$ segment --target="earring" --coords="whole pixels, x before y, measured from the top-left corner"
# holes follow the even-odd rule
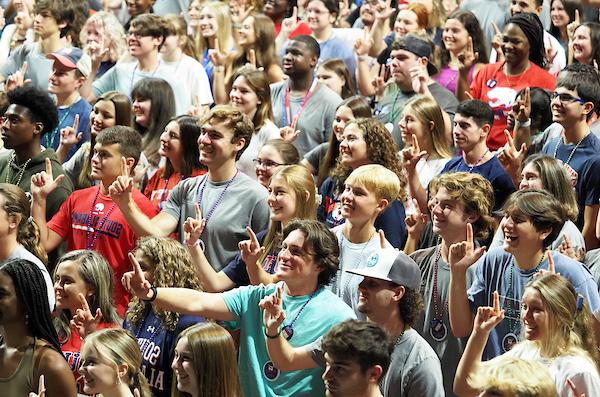
[[[117,375],[116,381],[116,385],[120,385],[121,383],[121,381],[118,370],[117,371],[116,375]]]
[[[25,314],[25,323],[28,327],[29,323],[29,315],[27,314]]]

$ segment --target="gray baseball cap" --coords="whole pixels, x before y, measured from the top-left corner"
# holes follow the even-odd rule
[[[362,268],[346,270],[349,273],[393,282],[397,284],[413,289],[420,289],[421,281],[421,272],[419,267],[414,260],[401,251],[390,248],[386,248],[370,255],[366,262],[366,266]]]

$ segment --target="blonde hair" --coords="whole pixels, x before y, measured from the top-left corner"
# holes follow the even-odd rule
[[[313,177],[310,172],[306,167],[299,165],[290,165],[277,168],[271,177],[271,181],[279,177],[293,194],[296,200],[296,209],[294,218],[305,219],[315,219],[317,206],[316,201],[316,188]],[[259,260],[261,264],[273,249],[279,249],[282,241],[282,232],[283,226],[280,221],[271,222],[271,224],[263,242],[265,249]]]
[[[105,259],[100,254],[95,251],[87,250],[77,250],[66,253],[59,259],[54,270],[54,276],[56,279],[56,273],[59,266],[64,262],[71,261],[77,265],[77,271],[82,280],[95,292],[89,297],[86,298],[93,316],[98,308],[102,313],[102,322],[105,323],[120,325],[121,321],[114,307],[113,292],[113,272],[111,267]],[[75,313],[71,313],[67,310],[61,310],[58,316],[53,321],[61,342],[67,342],[71,337],[71,332],[70,321]]]
[[[486,179],[479,175],[465,172],[455,172],[442,174],[434,178],[429,185],[429,195],[430,201],[435,196],[440,188],[445,188],[453,200],[459,201],[464,205],[466,213],[474,214],[478,215],[478,219],[473,223],[474,234],[479,239],[484,239],[488,236],[494,225],[494,220],[491,214],[494,204],[494,191],[490,182]]]
[[[177,339],[187,338],[191,350],[199,395],[203,397],[238,397],[242,395],[238,372],[236,348],[230,333],[215,323],[208,322],[195,325],[184,330]],[[177,397],[185,395],[178,390],[174,381],[172,385],[172,396]]]
[[[141,237],[133,251],[138,251],[149,259],[148,266],[153,267],[154,279],[153,284],[157,287],[174,287],[201,290],[201,283],[195,270],[188,251],[176,240],[164,237]],[[166,331],[174,331],[180,319],[180,314],[173,311],[160,310],[149,303],[133,297],[130,302],[127,319],[133,328],[143,322],[148,310],[152,310],[163,322]]]
[[[25,192],[19,187],[15,185],[7,183],[0,183],[0,196],[5,199],[2,206],[8,217],[14,217],[18,218],[16,241],[24,247],[46,265],[48,260],[46,252],[40,242],[40,231],[38,226],[30,215],[30,202]]]
[[[351,173],[345,181],[345,185],[359,185],[363,186],[368,190],[374,193],[378,199],[385,199],[390,203],[400,196],[401,185],[400,180],[396,174],[381,165],[375,164],[370,164],[358,167]]]
[[[538,291],[547,314],[548,322],[548,331],[544,340],[529,342],[523,342],[533,344],[546,355],[550,357],[561,355],[573,354],[590,360],[598,365],[600,357],[592,324],[593,320],[585,299],[578,304],[578,295],[573,285],[565,278],[556,274],[546,274],[535,278],[527,284],[526,288],[534,289]]]
[[[419,95],[410,99],[405,106],[404,110],[411,109],[414,113],[418,120],[429,130],[432,143],[432,149],[434,156],[430,158],[451,158],[452,154],[449,147],[449,143],[446,138],[445,125],[442,111],[437,102],[432,97]],[[433,122],[433,126],[429,125]]]
[[[507,355],[502,355],[496,357],[491,360],[481,363],[479,369],[476,373],[469,377],[468,382],[471,387],[481,392],[491,392],[501,396],[512,397],[557,397],[557,389],[553,378],[546,367],[539,362],[523,360],[523,359]]]
[[[230,12],[228,4],[223,2],[211,1],[202,5],[202,8],[208,8],[215,13],[217,24],[217,31],[216,35],[218,40],[219,46],[218,50],[224,53],[229,53],[234,46],[232,27]],[[195,44],[201,57],[204,53],[209,48],[208,43],[208,39],[204,38],[199,31],[195,35]]]
[[[104,34],[108,36],[110,42],[109,53],[109,58],[112,62],[116,62],[127,53],[126,36],[123,26],[112,12],[99,11],[91,15],[85,22],[79,36],[80,41],[82,46],[84,46],[87,40],[87,26],[94,23],[98,23],[102,25],[104,29]]]
[[[127,331],[119,328],[111,328],[94,332],[86,337],[83,344],[82,349],[86,346],[90,345],[95,348],[101,357],[117,366],[122,365],[127,365],[127,383],[132,393],[136,387],[142,397],[150,397],[152,396],[147,379],[140,370],[142,357],[141,351],[136,338]]]

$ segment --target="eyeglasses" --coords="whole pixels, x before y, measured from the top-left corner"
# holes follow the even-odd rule
[[[550,95],[551,101],[557,98],[558,98],[560,103],[566,104],[570,103],[577,102],[581,104],[585,104],[587,102],[586,101],[580,98],[571,95],[567,93],[562,93],[552,92]]]
[[[318,16],[321,15],[329,14],[331,12],[328,10],[323,10],[316,8],[310,8],[310,7],[306,9],[306,13],[309,14],[314,14]]]
[[[131,36],[136,38],[138,39],[144,37],[151,36],[148,33],[139,31],[133,31],[129,30],[126,34],[128,35],[126,36]]]
[[[263,167],[266,169],[268,169],[279,166],[282,166],[286,164],[283,164],[277,163],[270,160],[263,160],[256,158],[252,160],[256,167]]]

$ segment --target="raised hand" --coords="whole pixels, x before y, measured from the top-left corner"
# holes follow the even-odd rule
[[[294,117],[291,125],[280,128],[280,135],[282,140],[286,142],[291,143],[296,140],[299,136],[301,132],[298,130],[296,130],[296,128],[298,120],[298,115],[294,116]]]
[[[428,216],[420,211],[420,207],[417,200],[413,198],[412,201],[415,208],[417,212],[406,217],[405,221],[407,232],[415,241],[419,241],[421,235],[427,223]]]
[[[28,63],[24,61],[21,67],[14,73],[8,76],[5,82],[5,91],[8,92],[13,90],[19,87],[21,87],[31,82],[31,79],[24,79],[28,69]]]
[[[475,248],[474,243],[473,228],[471,223],[467,223],[466,241],[458,243],[452,244],[449,249],[449,263],[451,270],[460,272],[464,274],[470,266],[476,262],[485,252],[485,247],[481,247]]]
[[[278,333],[281,325],[285,319],[285,313],[282,307],[282,290],[281,286],[277,286],[276,291],[271,295],[264,298],[259,302],[259,306],[263,311],[263,323],[269,335],[274,335]]]
[[[190,246],[196,245],[200,238],[204,229],[205,223],[201,210],[198,204],[196,202],[195,209],[196,218],[188,217],[184,223],[184,227],[185,243]]]
[[[459,71],[460,72],[465,74],[469,73],[472,67],[477,61],[479,57],[479,53],[474,51],[473,42],[472,38],[469,36],[467,44],[464,50],[458,56],[458,61],[460,62]]]
[[[493,295],[493,307],[479,307],[476,314],[474,322],[473,332],[482,332],[489,334],[504,318],[504,310],[500,310],[499,296],[498,292],[494,290]]]
[[[387,244],[385,236],[385,232],[381,229],[378,231],[380,247],[381,249],[385,249],[387,248]]]
[[[254,6],[247,4],[243,4],[237,3],[239,4],[231,8],[230,14],[233,24],[241,25],[246,18],[254,11]]]
[[[121,157],[121,174],[109,187],[109,194],[112,200],[121,208],[122,208],[128,205],[132,198],[132,192],[134,183],[134,179],[130,175],[130,169],[128,165],[125,157]]]
[[[124,288],[128,291],[142,300],[151,298],[153,293],[151,290],[152,286],[146,279],[139,263],[132,252],[127,254],[131,263],[132,263],[133,271],[127,272],[123,275],[121,281]]]
[[[102,313],[100,308],[97,308],[95,315],[92,315],[89,305],[83,294],[79,292],[78,297],[82,308],[76,310],[76,313],[73,317],[70,324],[76,328],[81,338],[85,338],[90,334],[95,331],[102,318]]]
[[[45,199],[56,189],[62,180],[65,176],[62,174],[54,178],[52,168],[51,160],[47,157],[45,161],[46,170],[39,173],[34,174],[31,178],[31,182],[30,189],[32,195],[36,200]]]
[[[408,173],[414,172],[417,165],[420,160],[428,155],[428,151],[421,151],[416,135],[412,133],[412,142],[411,146],[405,147],[402,151],[402,158],[404,167]]]
[[[91,41],[86,44],[83,49],[84,53],[90,57],[93,69],[97,69],[100,65],[102,61],[109,53],[110,49],[104,47],[104,38],[102,32],[100,42]]]
[[[240,254],[246,266],[254,266],[257,264],[260,257],[264,251],[264,247],[262,247],[253,231],[250,227],[245,227],[250,239],[239,242],[238,246],[240,250]]]
[[[77,132],[78,130],[79,118],[79,114],[76,114],[74,121],[72,126],[65,127],[60,130],[60,144],[67,147],[71,147],[78,144],[83,138],[83,134]]]
[[[574,397],[586,397],[585,393],[579,393],[579,392],[576,386],[572,380],[568,378],[567,379],[565,383],[569,388],[573,396]]]
[[[215,39],[215,48],[213,49],[209,49],[208,52],[209,59],[210,59],[214,66],[225,66],[227,62],[227,55],[223,52],[220,49],[218,39]]]
[[[294,5],[292,15],[288,18],[283,19],[281,26],[280,34],[283,34],[286,39],[291,33],[292,33],[296,30],[299,24],[298,19],[298,8]]]
[[[421,64],[414,66],[409,69],[410,77],[412,81],[412,86],[413,90],[416,94],[423,95],[428,95],[430,94],[428,86],[429,76],[426,65]]]
[[[518,174],[527,151],[527,146],[524,142],[519,150],[516,149],[513,138],[508,130],[503,130],[507,141],[501,151],[498,155],[498,159],[503,167],[514,180],[518,178]]]
[[[368,55],[370,50],[374,43],[369,27],[364,27],[364,35],[356,40],[354,46],[354,51],[357,56],[364,56]]]
[[[503,35],[496,23],[493,20],[491,23],[495,33],[493,38],[491,44],[494,50],[496,50],[497,56],[497,60],[498,62],[503,60],[504,58],[504,54],[502,49],[502,45]]]
[[[563,239],[559,247],[558,251],[563,254],[573,259],[578,261],[583,262],[585,255],[585,250],[580,247],[576,252],[574,247],[570,239],[566,233],[563,234]]]
[[[575,17],[573,22],[570,22],[567,26],[567,36],[569,41],[572,41],[574,37],[574,33],[577,28],[580,24],[580,17],[579,10],[575,9]]]
[[[530,119],[531,109],[531,105],[530,88],[528,87],[524,90],[524,94],[513,104],[511,111],[513,115],[514,119],[522,123],[526,122]]]
[[[391,0],[387,0],[383,3],[379,2],[377,6],[375,8],[375,18],[385,23],[393,14],[396,10],[396,8],[391,7]]]
[[[32,392],[29,393],[29,397],[45,397],[46,387],[45,389],[45,384],[44,375],[40,375],[38,383],[38,393]]]
[[[248,62],[245,66],[253,69],[257,69],[257,66],[256,53],[254,49],[250,49],[249,52],[248,58]]]

